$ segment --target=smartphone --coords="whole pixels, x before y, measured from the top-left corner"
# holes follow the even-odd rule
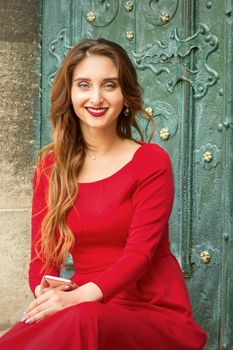
[[[46,280],[49,284],[49,287],[54,288],[59,287],[57,286],[67,285],[71,286],[73,289],[77,288],[77,286],[74,282],[69,279],[67,279],[50,275],[45,275],[42,277],[42,281]]]

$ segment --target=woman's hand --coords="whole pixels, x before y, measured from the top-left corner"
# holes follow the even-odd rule
[[[34,291],[35,297],[37,298],[50,290],[55,288],[51,288],[48,282],[44,279],[43,278],[41,284],[36,287]],[[64,291],[69,291],[74,289],[74,287],[67,285],[62,285],[54,289]]]
[[[33,323],[43,319],[67,307],[74,305],[74,299],[70,296],[68,292],[61,291],[56,288],[49,288],[49,290],[45,292],[33,301],[29,305],[25,310],[21,321],[27,323]]]
[[[83,302],[90,301],[101,301],[103,297],[102,292],[96,284],[90,282],[74,290],[67,292],[62,291],[57,288],[48,288],[48,290],[44,292],[45,287],[43,290],[43,294],[39,296],[32,302],[29,305],[25,310],[21,322],[29,323],[33,323],[42,320],[58,311],[63,309]]]

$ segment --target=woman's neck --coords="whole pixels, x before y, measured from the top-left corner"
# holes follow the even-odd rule
[[[110,128],[108,130],[104,129],[95,129],[91,128],[91,130],[82,130],[84,141],[89,145],[88,147],[88,151],[86,151],[91,153],[89,154],[94,154],[97,156],[104,156],[112,152],[122,143],[122,139],[117,135],[116,129]]]

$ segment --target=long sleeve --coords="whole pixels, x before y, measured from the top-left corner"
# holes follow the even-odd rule
[[[29,284],[32,291],[34,294],[35,287],[39,284],[44,273],[42,271],[42,261],[37,257],[35,249],[35,245],[37,241],[40,237],[41,229],[41,224],[46,213],[47,209],[46,198],[46,194],[48,185],[48,181],[43,169],[42,165],[39,165],[36,170],[33,180],[34,189],[33,193],[32,204],[31,227],[31,260],[29,268]],[[49,273],[55,276],[59,276],[59,270],[55,268],[51,268]]]
[[[123,253],[116,263],[96,277],[91,281],[98,285],[104,296],[104,302],[106,302],[125,288],[132,282],[136,281],[142,277],[150,266],[151,261],[156,252],[157,248],[160,244],[168,230],[168,222],[172,208],[174,192],[173,185],[173,178],[170,160],[166,152],[160,149],[155,152],[155,157],[152,155],[151,159],[144,160],[145,164],[142,164],[141,170],[141,174],[132,198],[133,210],[133,216],[126,245],[124,249]]]

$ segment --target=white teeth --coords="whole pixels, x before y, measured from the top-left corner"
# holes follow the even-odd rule
[[[103,112],[107,109],[103,108],[98,108],[100,109],[92,108],[87,108],[90,112],[99,113]]]

